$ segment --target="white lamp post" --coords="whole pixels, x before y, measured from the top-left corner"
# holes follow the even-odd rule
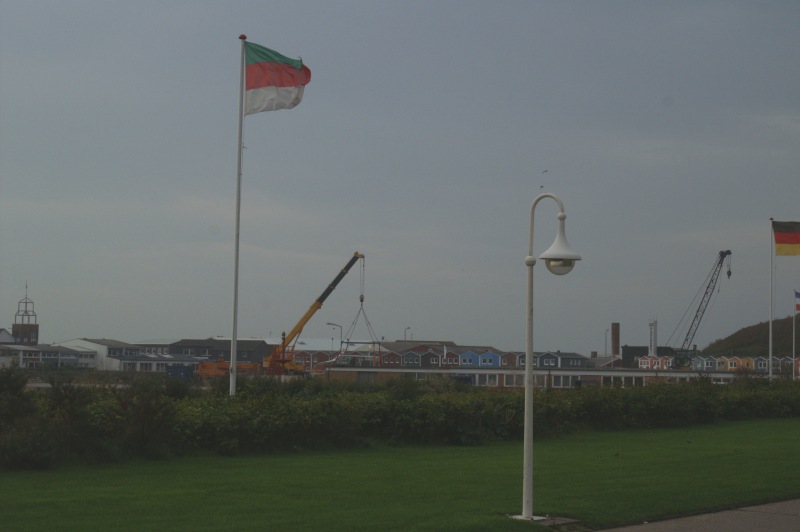
[[[342,325],[330,322],[327,322],[326,324],[333,327],[338,327],[340,332],[340,352],[343,345],[343,340]]]
[[[532,203],[530,214],[530,234],[528,255],[525,259],[528,274],[527,285],[526,326],[525,390],[524,429],[523,497],[522,513],[520,518],[529,520],[534,519],[533,512],[533,396],[534,392],[533,365],[533,270],[536,260],[533,256],[534,226],[534,212],[537,205],[543,198],[552,198],[559,206],[557,235],[555,240],[549,249],[541,254],[539,258],[545,261],[547,269],[552,273],[558,275],[564,275],[570,272],[574,266],[576,261],[582,259],[579,255],[570,249],[565,236],[565,220],[566,216],[562,202],[556,195],[545,193],[538,196]]]

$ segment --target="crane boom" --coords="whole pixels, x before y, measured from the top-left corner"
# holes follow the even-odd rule
[[[677,353],[672,367],[679,368],[683,368],[688,367],[691,363],[691,345],[714,290],[726,257],[728,260],[727,278],[731,276],[730,262],[731,250],[720,251],[711,273],[709,281],[706,287],[705,291],[683,343]]]
[[[289,358],[287,358],[287,350],[291,352],[291,347],[305,326],[311,318],[322,306],[325,301],[356,262],[360,259],[364,259],[364,255],[356,251],[349,261],[322,293],[312,304],[290,332],[284,335],[281,342],[273,351],[270,356],[265,357],[263,364],[267,369],[267,374],[282,375],[287,373],[287,368],[297,371],[303,371]]]

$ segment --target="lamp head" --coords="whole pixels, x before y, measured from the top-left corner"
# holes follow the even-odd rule
[[[565,232],[564,221],[566,217],[565,212],[561,212],[557,215],[559,220],[557,234],[555,241],[546,251],[541,254],[539,258],[545,261],[545,265],[550,272],[556,275],[564,275],[570,272],[573,268],[576,262],[582,258],[570,248],[565,236]]]

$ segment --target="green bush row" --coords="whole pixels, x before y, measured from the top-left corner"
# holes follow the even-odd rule
[[[228,396],[227,379],[208,391],[158,376],[139,375],[126,385],[87,386],[51,378],[49,389],[26,390],[26,377],[16,369],[0,369],[0,468],[46,468],[61,463],[119,460],[134,456],[157,457],[194,452],[229,454],[343,448],[368,445],[378,442],[471,445],[494,439],[521,439],[523,430],[524,398],[522,390],[504,391],[472,387],[446,380],[418,381],[398,378],[384,386],[361,386],[314,379],[282,383],[269,379],[241,380],[235,397]],[[536,390],[534,401],[534,433],[539,438],[581,429],[607,430],[682,426],[732,420],[774,417],[800,417],[800,383],[747,380],[721,387],[702,380],[686,384],[664,384],[635,388],[589,388],[559,391]]]
[[[210,396],[182,400],[176,403],[177,411],[173,432],[180,449],[208,450],[225,454],[244,452],[289,451],[360,446],[375,442],[406,443],[477,444],[489,439],[504,439],[521,434],[522,404],[517,394],[503,394],[484,391],[442,391],[423,393],[413,398],[395,398],[390,391],[380,390],[367,393],[343,390],[334,395],[326,394],[313,396],[284,394],[260,396],[240,395],[234,397]]]
[[[730,385],[718,385],[702,379],[682,384],[660,384],[629,388],[588,388],[555,393],[537,389],[535,397],[535,432],[540,435],[557,433],[576,428],[586,428],[598,430],[665,428],[738,420],[787,417],[800,417],[800,383],[784,380],[769,382],[765,380],[742,380]]]

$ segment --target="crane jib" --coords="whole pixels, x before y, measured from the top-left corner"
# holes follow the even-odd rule
[[[359,258],[365,258],[363,254],[356,252],[347,264],[334,279],[332,282],[320,296],[317,300],[321,305],[333,291]]]
[[[284,334],[282,341],[273,351],[270,355],[264,357],[263,364],[267,369],[267,374],[276,375],[284,375],[289,371],[295,373],[302,373],[305,371],[303,367],[296,364],[287,357],[287,353],[292,351],[294,343],[305,326],[342,279],[359,259],[363,259],[364,255],[356,251],[353,256],[322,294],[309,308],[288,334]]]
[[[676,358],[676,367],[685,367],[691,363],[691,345],[712,295],[725,260],[728,259],[728,267],[727,276],[729,279],[731,275],[730,266],[730,258],[733,253],[729,250],[720,251],[720,252],[709,277],[709,281],[683,343]]]

